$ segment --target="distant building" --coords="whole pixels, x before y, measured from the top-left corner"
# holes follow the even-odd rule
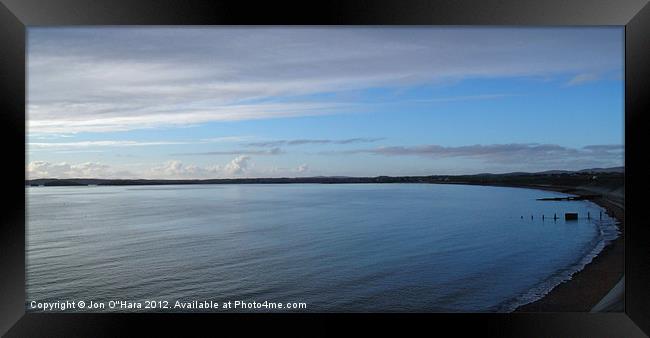
[[[576,213],[565,213],[565,220],[577,220],[578,218],[578,214]]]

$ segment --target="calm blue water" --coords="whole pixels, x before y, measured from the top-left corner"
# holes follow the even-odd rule
[[[306,302],[306,311],[503,312],[537,299],[589,262],[605,243],[618,235],[614,221],[603,213],[603,221],[598,221],[600,206],[584,201],[560,202],[538,201],[534,199],[564,194],[529,189],[454,185],[411,184],[361,184],[339,185],[297,184],[289,185],[231,185],[108,187],[27,187],[27,301],[87,301],[106,302],[110,300],[145,301],[205,301]],[[563,218],[555,222],[549,216],[575,211],[582,217],[589,211],[594,219],[565,222]]]

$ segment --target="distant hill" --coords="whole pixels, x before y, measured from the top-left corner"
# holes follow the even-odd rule
[[[577,172],[586,173],[622,173],[626,172],[624,167],[611,167],[609,168],[598,168],[584,169]]]
[[[475,184],[525,186],[540,186],[544,185],[569,187],[588,186],[602,186],[611,189],[623,186],[624,178],[624,167],[615,167],[613,168],[595,168],[576,171],[553,170],[535,173],[516,172],[501,174],[447,175],[413,176],[398,176],[356,177],[332,176],[281,178],[242,178],[220,179],[180,179],[164,180],[156,179],[152,180],[142,179],[95,179],[89,178],[53,179],[37,179],[24,181],[27,186],[77,186],[100,185],[157,185],[202,184],[280,184],[303,183],[326,184],[365,183],[422,183],[461,184]]]
[[[499,174],[487,173],[483,173],[477,174],[474,176],[504,176],[502,175],[511,176],[518,176],[535,174],[546,175],[557,175],[561,174],[582,173],[624,173],[625,171],[624,167],[610,167],[608,168],[592,168],[579,170],[575,171],[567,170],[550,170],[538,172],[514,172]]]
[[[549,170],[547,171],[539,172],[536,174],[563,174],[572,173],[572,171],[562,170]]]

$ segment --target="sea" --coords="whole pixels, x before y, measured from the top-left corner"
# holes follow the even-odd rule
[[[538,198],[570,196],[560,193],[533,189],[468,185],[411,184],[237,184],[132,186],[26,187],[26,310],[32,312],[342,312],[507,312],[540,298],[588,264],[608,242],[620,235],[615,220],[596,204],[588,201],[537,201]],[[578,212],[578,221],[564,221],[565,212]]]

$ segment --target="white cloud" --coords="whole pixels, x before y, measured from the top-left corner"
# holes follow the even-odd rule
[[[219,165],[201,166],[190,164],[185,164],[177,160],[170,160],[161,165],[153,167],[147,172],[145,177],[149,178],[168,179],[181,178],[191,179],[226,178],[243,175],[250,168],[250,162],[251,158],[248,156],[239,156],[224,165]]]
[[[159,165],[139,167],[139,170],[128,170],[105,164],[94,162],[88,162],[73,164],[64,162],[54,163],[43,161],[33,161],[26,165],[26,173],[27,179],[48,178],[101,178],[106,179],[111,178],[124,179],[135,178],[158,179],[195,179],[226,178],[243,175],[248,172],[251,165],[251,158],[247,156],[238,156],[223,166],[218,164],[205,166],[200,166],[192,164],[185,164],[177,160],[170,160]]]
[[[328,114],[362,110],[358,105],[299,99],[300,95],[347,91],[373,87],[398,87],[409,84],[455,81],[469,78],[525,76],[545,77],[560,74],[587,74],[622,69],[622,30],[595,28],[544,29],[466,28],[301,28],[156,28],[29,28],[28,33],[28,129],[30,133],[51,133],[100,132],[198,124],[213,121],[228,121]],[[268,98],[289,97],[272,103]]]
[[[221,165],[216,165],[204,167],[193,165],[187,165],[177,160],[170,160],[160,166],[156,166],[150,169],[150,171],[146,177],[159,178],[163,179],[168,178],[184,178],[188,179],[197,178],[195,179],[204,178],[211,178],[220,177],[223,171]]]
[[[45,149],[51,150],[64,149],[72,149],[98,147],[121,147],[144,146],[167,145],[190,144],[187,142],[161,141],[144,142],[123,140],[124,141],[112,140],[107,140],[103,141],[89,141],[67,142],[32,142],[28,143],[28,147],[30,150]]]
[[[88,162],[76,164],[70,164],[65,162],[57,163],[52,163],[45,161],[31,161],[26,168],[26,175],[28,179],[45,178],[130,178],[134,178],[133,174],[124,170],[116,170],[109,165],[93,162]]]
[[[296,168],[296,172],[300,173],[304,173],[308,171],[309,170],[309,166],[306,164],[301,164]]]
[[[234,159],[226,165],[224,169],[227,174],[234,175],[240,175],[246,172],[249,166],[250,156],[241,155]]]
[[[249,137],[227,136],[225,137],[219,137],[203,139],[198,141],[144,141],[122,140],[81,141],[69,142],[29,142],[27,145],[29,150],[75,150],[88,148],[109,147],[123,147],[146,146],[175,145],[209,144],[214,143],[227,143],[238,142],[251,139]]]
[[[227,104],[221,106],[217,103],[204,102],[201,106],[188,106],[192,99],[188,98],[188,105],[181,106],[170,112],[168,105],[160,100],[153,101],[145,112],[131,111],[118,112],[111,114],[102,114],[91,107],[81,109],[77,112],[61,107],[28,107],[29,113],[27,124],[29,130],[40,133],[83,132],[105,132],[152,128],[164,126],[181,126],[194,125],[214,121],[228,121],[247,120],[329,114],[340,111],[347,105],[338,103],[301,103],[237,105]],[[120,99],[118,95],[115,99]]]

